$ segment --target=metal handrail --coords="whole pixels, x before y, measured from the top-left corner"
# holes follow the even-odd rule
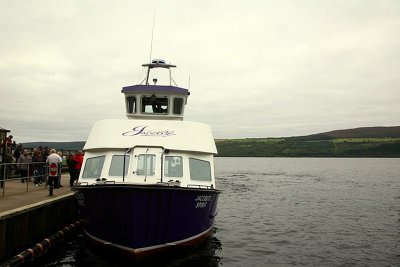
[[[5,194],[6,182],[14,181],[23,179],[26,183],[26,192],[29,192],[29,185],[32,179],[34,180],[37,176],[34,171],[30,171],[35,168],[35,165],[39,165],[44,168],[43,178],[45,183],[48,179],[49,170],[48,172],[48,166],[46,162],[29,162],[27,163],[0,163],[0,187],[2,190],[2,196],[3,198]],[[21,177],[22,176],[13,177],[16,175],[15,171],[19,169],[18,167],[22,166],[23,165],[27,165],[27,176]],[[14,175],[11,174],[14,170]]]
[[[206,185],[194,184],[188,184],[187,186],[188,188],[192,188],[207,189],[211,189],[213,188],[212,184],[211,186]]]

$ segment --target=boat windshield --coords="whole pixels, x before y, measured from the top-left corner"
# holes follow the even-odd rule
[[[183,175],[183,170],[182,157],[178,156],[167,156],[165,157],[164,170],[164,175],[167,177],[182,177]]]
[[[167,97],[157,97],[154,95],[150,96],[143,96],[141,100],[142,104],[141,106],[142,108],[141,112],[144,113],[148,113],[167,114],[168,112],[168,102],[169,102]]]
[[[140,154],[138,158],[137,169],[136,173],[137,175],[146,176],[151,176],[155,175],[155,168],[156,160],[156,156],[152,154]]]
[[[82,178],[99,178],[101,174],[103,168],[105,157],[106,156],[97,156],[99,157],[95,157],[86,159],[85,167],[83,173]]]
[[[211,176],[211,169],[210,162],[198,159],[192,158],[189,159],[190,176],[192,180],[209,181],[211,181],[212,177]]]
[[[112,176],[120,176],[127,175],[129,165],[130,157],[129,155],[125,155],[125,164],[124,161],[124,155],[113,155],[109,171],[109,175]],[[125,166],[125,171],[123,175],[124,164]]]
[[[128,113],[136,113],[136,98],[133,96],[128,96],[127,99],[127,105]]]

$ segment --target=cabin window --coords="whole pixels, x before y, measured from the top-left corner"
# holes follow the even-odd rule
[[[97,156],[99,157],[95,157],[86,159],[85,165],[83,173],[82,178],[99,178],[101,174],[103,168],[105,157],[106,156]]]
[[[182,157],[178,156],[167,156],[165,157],[164,166],[164,173],[165,177],[182,177],[183,175],[183,166]]]
[[[112,159],[109,171],[109,175],[112,176],[120,176],[127,175],[129,165],[130,157],[131,156],[127,155],[124,157],[124,155],[114,155],[112,158]],[[124,163],[124,159],[125,157],[125,171],[123,175]]]
[[[202,160],[191,158],[189,160],[190,176],[192,180],[209,181],[211,181],[211,169],[210,162]]]
[[[128,113],[136,113],[136,97],[132,96],[128,96],[127,99],[127,105]]]
[[[157,97],[154,95],[150,96],[143,96],[142,99],[142,104],[141,111],[142,113],[159,114],[167,114],[168,112],[168,98],[166,97]]]
[[[174,98],[173,114],[182,114],[183,100],[183,98]]]
[[[136,174],[138,175],[147,176],[151,176],[155,175],[155,165],[156,157],[155,155],[147,154],[142,154],[138,156],[137,167]]]

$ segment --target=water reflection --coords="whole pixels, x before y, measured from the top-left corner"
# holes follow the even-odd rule
[[[126,256],[103,249],[99,249],[99,247],[92,245],[83,235],[79,235],[76,239],[67,243],[34,262],[28,265],[32,267],[44,266],[55,267],[81,267],[85,266],[108,267],[132,266],[143,267],[157,266],[174,267],[183,267],[187,266],[194,267],[214,267],[218,266],[222,258],[220,256],[222,249],[222,245],[219,239],[214,235],[210,237],[201,244],[197,246],[186,249],[173,252],[142,262],[136,262]]]

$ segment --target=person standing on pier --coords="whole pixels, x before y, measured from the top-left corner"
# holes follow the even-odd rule
[[[57,153],[60,158],[60,162],[58,166],[59,169],[58,174],[58,187],[63,187],[61,183],[61,175],[63,164],[62,165],[63,159],[62,152],[60,151],[58,152]]]
[[[28,150],[24,150],[22,155],[19,157],[18,162],[17,160],[19,170],[21,177],[21,182],[23,183],[28,180],[29,169],[33,167],[29,165],[32,163],[32,159],[28,152]]]
[[[74,163],[73,168],[73,177],[71,177],[70,182],[70,187],[72,187],[74,182],[78,181],[79,176],[80,172],[83,162],[83,152],[80,150],[78,150],[76,154],[77,155],[74,155],[72,159]]]
[[[54,187],[58,188],[58,175],[59,167],[58,169],[59,164],[61,161],[60,156],[56,154],[56,150],[55,149],[51,149],[50,152],[50,154],[47,158],[46,162],[48,163],[49,167],[49,177],[48,181],[49,187],[49,196],[53,196],[53,191]]]
[[[23,151],[22,149],[22,145],[20,143],[15,150],[13,154],[15,161],[18,162],[19,158],[21,155]],[[14,171],[16,175],[18,172],[18,165],[16,165],[18,164],[14,165]]]
[[[10,154],[14,153],[13,152],[12,148],[13,142],[13,137],[14,136],[10,135],[9,136],[5,138],[5,140],[7,151]]]
[[[43,153],[39,150],[38,149],[32,160],[34,169],[34,182],[36,186],[37,186],[41,185],[44,179],[43,180],[44,168],[44,160],[42,154]]]

